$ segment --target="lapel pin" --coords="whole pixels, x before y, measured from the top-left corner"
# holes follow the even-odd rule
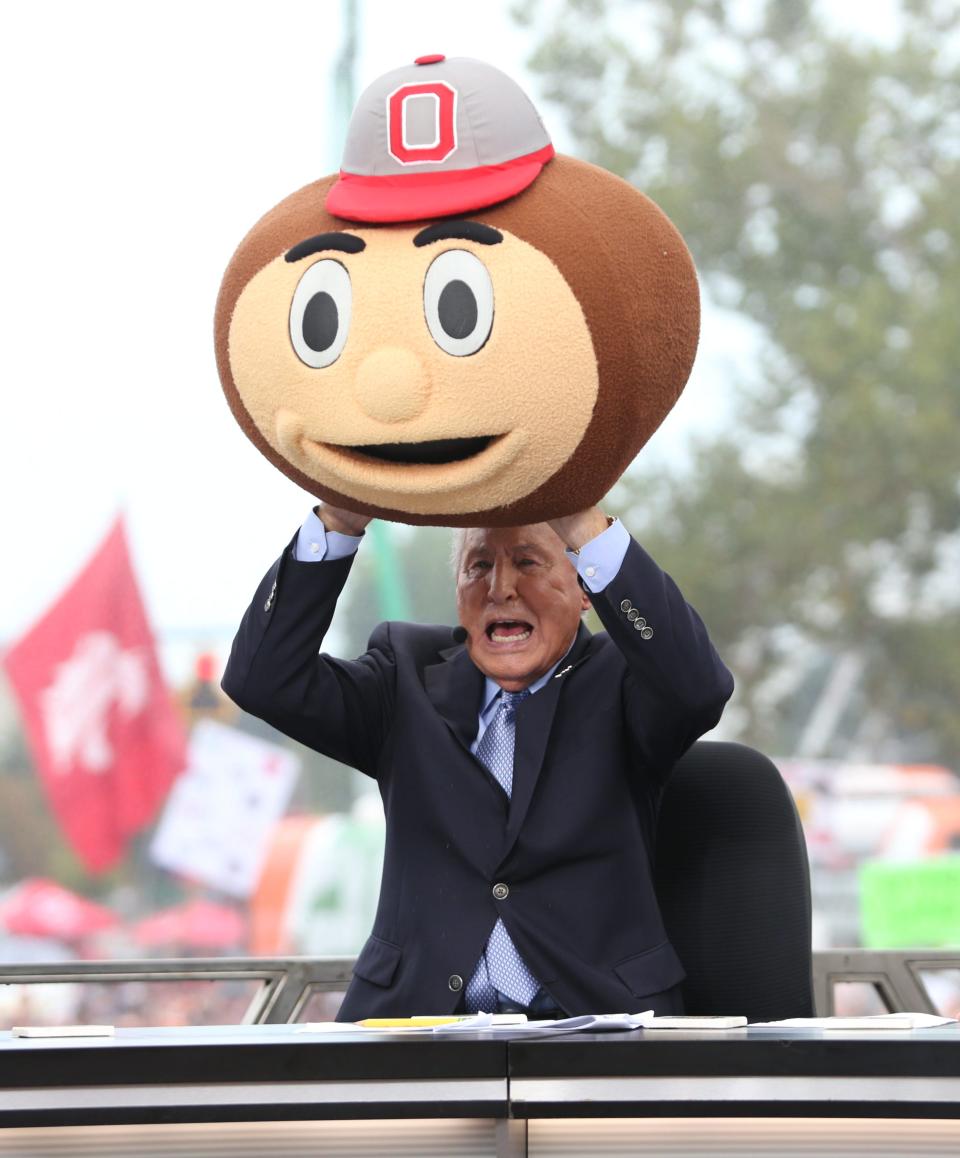
[[[564,675],[572,669],[573,665],[571,664],[556,674],[553,678],[558,679]]]

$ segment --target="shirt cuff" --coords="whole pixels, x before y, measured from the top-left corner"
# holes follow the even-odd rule
[[[578,553],[568,550],[566,554],[575,567],[580,577],[590,592],[599,593],[607,586],[620,570],[630,542],[630,535],[618,518],[601,533],[581,547]]]
[[[304,562],[336,561],[355,553],[363,536],[352,536],[333,531],[328,531],[316,513],[312,510],[299,530],[294,550],[294,557],[297,561]]]

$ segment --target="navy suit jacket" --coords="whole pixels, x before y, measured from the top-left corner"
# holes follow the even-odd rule
[[[663,783],[682,752],[717,721],[734,685],[698,618],[670,579],[634,541],[618,574],[602,593],[590,596],[607,633],[593,636],[582,626],[570,653],[546,687],[518,706],[512,799],[471,753],[484,679],[449,627],[386,623],[375,628],[365,654],[353,662],[317,654],[353,560],[300,564],[287,549],[263,580],[239,630],[222,684],[238,705],[304,743],[377,779],[386,815],[385,860],[378,911],[338,1017],[343,1019],[453,1012],[499,915],[530,969],[568,1013],[623,1012],[656,1007],[656,995],[681,982],[684,972],[662,925],[651,874],[656,814]],[[492,895],[496,883],[508,886],[503,900]],[[637,611],[653,635],[637,629]]]

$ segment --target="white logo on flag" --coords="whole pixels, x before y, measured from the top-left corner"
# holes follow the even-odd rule
[[[65,775],[75,762],[91,773],[103,773],[111,767],[114,757],[108,734],[110,711],[115,704],[126,718],[133,718],[148,705],[150,690],[150,676],[146,659],[141,649],[123,649],[115,636],[108,631],[95,631],[79,636],[71,656],[56,668],[53,681],[40,695],[46,736],[56,771]]]

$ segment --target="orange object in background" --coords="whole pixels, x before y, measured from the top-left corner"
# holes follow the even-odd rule
[[[261,953],[350,956],[359,952],[369,934],[377,908],[384,850],[384,824],[380,797],[369,792],[355,801],[350,812],[286,818],[274,829],[251,905],[253,925],[253,951]]]
[[[960,852],[960,796],[954,796],[936,801],[935,805],[928,804],[933,816],[934,826],[930,836],[928,849],[931,853]]]
[[[951,796],[907,798],[899,802],[878,847],[878,855],[888,859],[922,859],[960,851],[960,796]]]
[[[307,837],[317,820],[316,816],[289,816],[275,826],[258,883],[250,902],[250,951],[252,955],[284,955],[293,951],[288,928],[287,915],[292,883]]]

